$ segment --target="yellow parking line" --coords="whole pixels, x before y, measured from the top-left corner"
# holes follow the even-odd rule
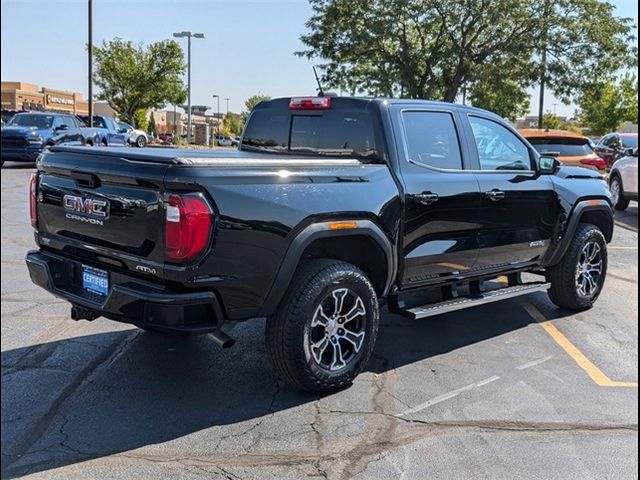
[[[612,380],[594,364],[553,325],[535,306],[525,299],[521,299],[520,304],[527,312],[555,341],[589,376],[596,384],[602,387],[621,387],[638,388],[638,382],[624,382]]]

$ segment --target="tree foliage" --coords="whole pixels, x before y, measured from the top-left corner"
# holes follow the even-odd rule
[[[94,81],[100,91],[96,98],[107,101],[119,116],[134,124],[136,111],[162,107],[167,103],[177,103],[185,97],[185,89],[180,76],[184,73],[186,67],[182,50],[175,41],[167,40],[146,45],[135,45],[131,42],[117,38],[94,48],[95,70]]]
[[[223,131],[225,135],[232,135],[236,136],[242,133],[244,123],[240,115],[229,113],[225,118],[223,127]]]
[[[463,85],[467,85],[472,99],[480,105],[491,108],[500,107],[503,115],[512,117],[526,108],[526,89],[544,77],[550,90],[565,101],[582,90],[586,81],[596,75],[606,75],[637,58],[637,51],[629,47],[634,38],[631,20],[613,16],[613,5],[601,0],[310,0],[314,13],[307,23],[309,32],[300,38],[308,49],[295,53],[306,58],[322,60],[323,84],[349,92],[391,97],[397,96],[452,101],[457,98]],[[546,52],[547,69],[541,67],[541,53]]]
[[[157,136],[158,131],[157,123],[156,125],[155,117],[153,112],[151,112],[149,116],[148,127],[148,131],[152,133],[155,136]]]
[[[269,100],[271,97],[267,95],[265,95],[260,92],[256,94],[251,96],[245,101],[245,105],[247,113],[250,113],[255,106],[261,102],[265,100]]]
[[[628,74],[618,80],[607,80],[590,84],[578,99],[579,110],[577,116],[584,126],[588,128],[592,135],[602,135],[617,130],[624,121],[638,122],[638,84],[636,75]]]
[[[143,109],[138,109],[134,112],[133,119],[133,126],[138,129],[146,131],[148,130],[148,124],[147,111]]]

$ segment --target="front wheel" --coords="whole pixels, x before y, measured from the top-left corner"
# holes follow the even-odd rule
[[[591,308],[600,294],[606,277],[607,267],[607,245],[604,236],[597,226],[590,224],[580,224],[569,248],[560,262],[556,265],[547,269],[546,278],[551,284],[548,294],[552,302],[560,307],[575,310],[583,310]]]
[[[369,279],[360,269],[350,264],[334,260],[314,260],[303,266],[296,274],[285,299],[274,316],[267,320],[266,331],[266,341],[267,351],[272,363],[280,376],[294,387],[311,392],[329,392],[349,385],[363,369],[371,356],[377,335],[379,319],[379,313],[376,293]]]
[[[138,136],[135,143],[138,148],[142,148],[146,146],[147,142],[147,140],[144,136],[140,135],[141,136]]]

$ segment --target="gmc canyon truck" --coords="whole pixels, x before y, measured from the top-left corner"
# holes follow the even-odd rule
[[[252,111],[237,151],[85,149],[57,146],[41,156],[30,184],[30,213],[39,250],[28,252],[26,259],[32,282],[71,303],[71,318],[91,320],[100,316],[159,332],[207,333],[224,348],[233,344],[230,327],[246,319],[266,318],[266,348],[273,365],[282,378],[302,390],[321,392],[345,387],[365,366],[376,343],[380,307],[416,319],[546,290],[554,304],[572,310],[590,309],[602,291],[607,269],[607,244],[613,236],[612,204],[606,183],[595,171],[561,166],[554,157],[543,157],[504,120],[486,111],[453,104],[411,100],[324,97],[284,98],[262,102]]]

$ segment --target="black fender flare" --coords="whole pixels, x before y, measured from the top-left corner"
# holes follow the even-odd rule
[[[271,288],[264,302],[260,312],[260,316],[268,316],[273,313],[286,293],[301,259],[304,250],[314,241],[324,238],[359,235],[368,237],[375,241],[385,254],[387,266],[387,272],[383,295],[389,292],[395,279],[396,267],[396,259],[395,250],[392,244],[380,227],[370,220],[356,219],[312,223],[299,232],[289,245]],[[331,224],[345,224],[354,223],[354,227],[336,229],[331,228]]]
[[[576,232],[581,219],[585,213],[593,211],[602,211],[606,213],[610,219],[611,223],[611,232],[613,232],[614,216],[613,210],[609,202],[603,199],[593,199],[580,201],[576,204],[572,211],[561,239],[558,245],[546,263],[547,266],[552,266],[560,262],[570,245]],[[607,243],[611,241],[611,236],[606,239]]]

